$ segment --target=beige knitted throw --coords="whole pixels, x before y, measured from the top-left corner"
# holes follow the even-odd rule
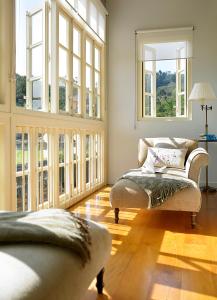
[[[21,243],[33,243],[50,244],[69,249],[79,257],[83,265],[90,259],[90,252],[89,247],[91,243],[90,236],[88,229],[88,223],[84,219],[80,218],[72,213],[62,209],[46,209],[35,212],[26,212],[22,213],[16,212],[6,212],[0,213],[0,243],[4,244]]]

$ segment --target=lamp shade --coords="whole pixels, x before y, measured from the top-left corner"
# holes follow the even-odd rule
[[[216,96],[212,87],[209,83],[203,82],[199,82],[201,83],[195,83],[192,90],[188,100],[191,101],[200,101],[213,100],[217,100]]]

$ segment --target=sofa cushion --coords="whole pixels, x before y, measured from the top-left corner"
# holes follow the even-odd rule
[[[152,164],[156,167],[162,167],[184,169],[185,158],[187,151],[187,149],[173,149],[154,147],[148,147],[148,151],[147,158],[143,166],[144,166],[151,163]]]

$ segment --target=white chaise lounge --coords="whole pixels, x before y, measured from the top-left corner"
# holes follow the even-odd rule
[[[98,279],[98,292],[102,294],[102,272],[100,272],[104,267],[109,257],[111,248],[111,237],[106,228],[95,223],[89,220],[91,238],[92,242],[90,249],[91,255],[91,261],[82,267],[81,262],[76,255],[69,251],[57,246],[42,244],[22,244],[0,245],[0,300],[55,300],[82,300],[92,280],[99,274]]]
[[[198,145],[196,141],[182,138],[145,138],[139,140],[138,151],[138,167],[141,167],[144,163],[147,157],[148,147],[172,148],[187,148],[186,160],[184,169],[180,169],[168,168],[163,171],[168,174],[187,178],[192,180],[193,188],[184,189],[176,193],[160,206],[153,209],[162,210],[185,211],[191,212],[192,220],[192,227],[195,227],[195,218],[201,207],[201,193],[198,186],[199,182],[201,167],[208,165],[208,154],[204,149],[198,148]],[[149,198],[148,194],[132,181],[127,179],[120,179],[112,188],[110,198],[111,205],[115,212],[115,222],[118,223],[119,217],[119,208],[142,208],[147,209],[149,204]]]

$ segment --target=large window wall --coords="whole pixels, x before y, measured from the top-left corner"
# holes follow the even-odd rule
[[[33,5],[32,1],[23,0],[15,0],[17,21],[16,32],[17,57],[16,72],[16,107],[30,110],[66,114],[78,117],[98,119],[102,119],[103,113],[103,104],[104,100],[101,92],[104,88],[103,84],[104,70],[105,23],[101,21],[102,13],[98,13],[97,7],[90,1],[79,1],[75,2],[62,1],[36,0]],[[74,8],[71,7],[77,7],[77,9],[88,7],[90,11],[90,25],[79,21],[78,16],[76,19]],[[84,15],[81,9],[79,14]]]
[[[105,22],[105,11],[101,10],[102,6],[98,0],[76,1],[52,0],[16,0],[10,1],[10,5],[1,6],[4,11],[0,12],[0,16],[5,15],[4,21],[10,29],[14,28],[14,33],[9,31],[7,49],[2,49],[8,54],[7,61],[7,68],[10,72],[9,76],[5,73],[5,78],[9,78],[8,85],[4,86],[4,93],[5,97],[1,96],[0,103],[0,152],[4,160],[0,167],[0,175],[2,191],[0,199],[0,209],[22,211],[56,207],[68,207],[102,186],[106,183],[105,158],[106,128],[105,93],[105,27],[103,27],[103,36],[99,34],[100,30],[99,22],[102,14]],[[92,13],[90,7],[92,1],[96,9],[96,31],[90,24]],[[91,47],[90,51],[85,48],[89,40]],[[87,65],[89,69],[88,79],[86,72]],[[86,56],[90,55],[90,64]],[[0,96],[3,89],[0,84]],[[11,52],[7,51],[9,44]],[[1,56],[2,68],[4,62]]]
[[[38,128],[16,127],[16,210],[21,211],[53,207],[60,207],[67,208],[89,192],[98,188],[104,183],[104,133],[98,131],[80,130],[44,129]]]

